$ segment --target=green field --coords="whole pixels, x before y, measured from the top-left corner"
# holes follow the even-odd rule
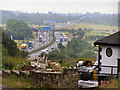
[[[118,27],[116,26],[107,26],[95,24],[87,23],[80,22],[82,23],[79,23],[69,27],[64,27],[67,29],[73,29],[78,30],[80,28],[84,29],[84,28],[98,30],[99,29],[106,30],[110,30],[110,33],[113,33],[113,29],[116,29],[114,30],[118,31]]]
[[[89,37],[94,36],[104,36],[104,37],[114,33],[118,31],[118,27],[116,26],[108,26],[95,24],[87,23],[80,22],[82,23],[78,23],[72,26],[66,27],[63,28],[66,29],[73,30],[71,29],[76,30],[78,30],[80,27],[83,31],[86,27],[84,38],[83,36],[84,41],[86,37],[89,39]],[[69,36],[72,41],[73,35],[73,34],[68,32],[64,32],[67,36],[68,34],[68,38]],[[93,44],[97,39],[93,40],[87,40],[88,43],[92,44],[93,47]],[[89,29],[94,29],[90,31]]]

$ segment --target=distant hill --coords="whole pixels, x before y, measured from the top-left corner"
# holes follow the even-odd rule
[[[8,31],[10,35],[17,36],[28,36],[28,35],[32,37],[32,31],[27,25],[27,24],[22,21],[14,19],[15,18],[10,18],[7,22],[7,30],[5,31]]]
[[[87,12],[86,14],[76,13],[61,14],[57,13],[51,13],[53,12],[49,13],[25,13],[18,11],[8,11],[2,10],[2,23],[4,23],[4,24],[8,22],[6,21],[10,18],[14,18],[25,22],[29,24],[43,24],[44,20],[55,20],[57,22],[63,22],[74,21],[83,22],[87,22],[91,23],[104,25],[117,26],[118,24],[118,15],[116,14],[102,14],[98,12],[92,13]]]

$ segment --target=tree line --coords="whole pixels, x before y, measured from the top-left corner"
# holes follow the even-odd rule
[[[2,10],[2,19],[4,20],[2,20],[4,24],[7,23],[7,22],[10,18],[14,18],[20,20],[29,24],[35,24],[39,25],[44,24],[44,20],[53,20],[59,22],[65,22],[72,21],[76,21],[76,20],[80,22],[88,22],[90,23],[103,25],[116,26],[118,25],[118,22],[117,21],[120,21],[120,20],[118,20],[118,15],[116,14],[102,14],[98,12],[93,13],[79,14],[79,13],[76,15],[73,14],[75,13],[71,14],[66,14],[68,15],[64,14],[50,13],[47,14],[43,13],[22,13],[22,12],[15,14],[15,12],[13,11],[8,11]]]
[[[21,62],[21,61],[25,61],[26,62],[24,58],[26,58],[26,57],[28,54],[28,52],[24,51],[20,51],[17,47],[17,43],[12,40],[11,39],[7,34],[6,36],[4,32],[2,32],[2,43],[0,44],[2,48],[2,69],[11,69],[9,70],[14,69],[16,68],[17,70],[17,64]],[[0,30],[3,31],[4,31],[4,29],[0,27]]]

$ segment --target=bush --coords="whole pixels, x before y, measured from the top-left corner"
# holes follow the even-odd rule
[[[48,54],[47,55],[48,59],[53,60],[62,60],[67,59],[67,56],[61,52],[60,52],[56,49],[54,50]]]
[[[30,61],[28,61],[24,58],[18,58],[6,56],[2,56],[2,69],[12,70],[16,69],[17,71],[17,69],[20,70],[22,66],[23,68],[24,65],[20,62],[25,62],[28,66],[29,62]]]

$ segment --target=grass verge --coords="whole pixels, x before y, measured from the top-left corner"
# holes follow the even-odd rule
[[[7,86],[11,88],[32,88],[30,87],[35,88],[37,87],[32,85],[32,81],[28,78],[19,77],[15,75],[11,75],[9,76],[3,77],[2,80],[2,84]]]

